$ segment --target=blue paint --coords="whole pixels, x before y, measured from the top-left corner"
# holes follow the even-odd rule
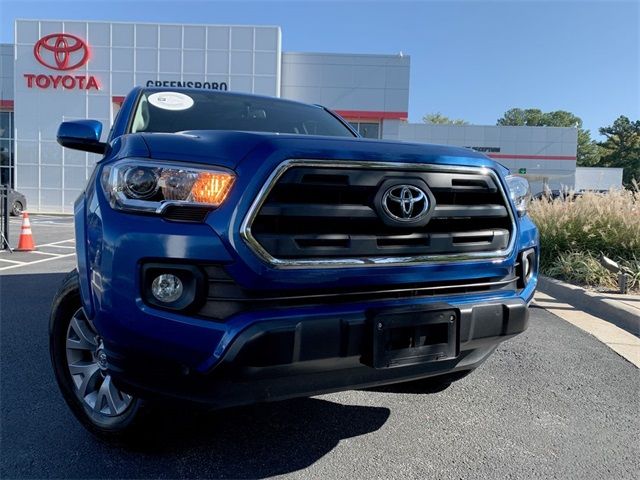
[[[425,281],[442,282],[490,276],[505,276],[513,269],[518,252],[538,245],[538,231],[527,215],[517,219],[516,246],[510,256],[499,261],[480,261],[440,264],[312,269],[273,269],[257,258],[240,236],[240,224],[269,175],[284,161],[291,158],[375,161],[485,167],[496,171],[504,188],[507,170],[481,153],[461,148],[350,138],[301,136],[227,131],[198,131],[175,134],[125,134],[140,91],[138,87],[127,96],[109,137],[110,149],[99,163],[85,193],[76,203],[76,235],[82,299],[88,315],[106,341],[128,349],[157,354],[200,371],[206,371],[218,361],[238,334],[254,323],[280,318],[308,318],[317,315],[346,315],[376,307],[410,305],[446,301],[461,305],[470,305],[490,299],[520,298],[530,302],[537,282],[537,269],[532,282],[523,291],[444,297],[377,301],[240,313],[223,323],[153,308],[142,302],[139,267],[143,261],[183,261],[195,264],[222,264],[239,285],[250,288],[287,290],[293,288],[338,288],[381,284],[396,285]],[[236,172],[236,181],[225,203],[209,214],[205,223],[174,223],[156,216],[126,213],[112,209],[100,184],[103,169],[117,161],[131,157],[161,159],[230,168]],[[76,136],[93,124],[82,126],[74,122]],[[71,127],[64,123],[60,131],[71,132]]]

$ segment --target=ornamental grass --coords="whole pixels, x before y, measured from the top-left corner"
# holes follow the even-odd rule
[[[617,275],[603,268],[598,261],[603,254],[627,268],[631,276],[631,289],[640,289],[640,188],[635,184],[631,190],[612,190],[607,193],[587,192],[577,197],[570,193],[564,198],[560,198],[550,201],[544,199],[531,201],[529,212],[540,231],[541,259],[541,269],[542,273],[574,283],[603,288],[615,288],[617,284]]]

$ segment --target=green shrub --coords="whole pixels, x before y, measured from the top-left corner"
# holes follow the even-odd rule
[[[555,261],[546,267],[544,273],[552,277],[557,278],[573,283],[595,287],[601,287],[613,289],[618,289],[618,275],[605,269],[599,262],[599,258],[590,253],[578,252],[565,252],[559,254]],[[628,285],[629,289],[640,289],[640,259],[634,259],[630,261],[618,258],[616,259],[621,266],[625,267],[630,276]]]
[[[640,250],[640,191],[637,184],[633,190],[613,190],[607,194],[587,193],[578,197],[551,201],[543,200],[533,200],[528,211],[540,230],[541,258],[541,272],[571,281],[596,286],[613,287],[617,284],[616,275],[607,271],[599,265],[598,258],[603,254],[628,267],[634,272],[634,285],[638,286]]]

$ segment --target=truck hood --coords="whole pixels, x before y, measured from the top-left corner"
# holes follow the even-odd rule
[[[133,134],[143,140],[147,147],[149,158],[165,160],[174,160],[213,165],[234,169],[250,154],[259,150],[261,155],[270,156],[276,152],[283,158],[334,159],[368,161],[382,161],[479,166],[502,170],[501,166],[484,155],[466,148],[438,145],[409,143],[397,141],[342,137],[330,137],[231,131],[186,131],[177,133],[147,133]]]

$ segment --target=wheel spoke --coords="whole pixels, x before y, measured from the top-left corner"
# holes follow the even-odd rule
[[[69,334],[66,341],[67,348],[83,350],[95,350],[97,346],[94,333],[88,325],[85,319],[79,318],[77,314],[72,320],[70,324],[70,329],[74,332],[78,339],[72,338]]]
[[[75,363],[69,365],[70,372],[73,376],[77,375],[81,375],[81,379],[80,383],[76,382],[78,390],[78,392],[81,397],[84,397],[88,394],[87,389],[90,383],[95,377],[99,371],[99,366],[95,363]]]
[[[119,410],[122,406],[122,400],[121,395],[119,391],[115,386],[111,380],[111,376],[109,374],[104,381],[109,384],[108,385],[106,396],[108,404],[111,409],[110,413],[114,414],[119,413]]]
[[[97,394],[94,410],[97,412],[103,413],[102,411],[103,405],[106,401],[106,406],[108,410],[107,414],[116,414],[117,412],[116,402],[114,398],[114,394],[110,376],[106,376]]]
[[[94,411],[98,413],[101,413],[101,408],[104,401],[104,393],[102,387],[101,387],[99,391],[96,394],[95,402],[93,406]]]
[[[95,350],[95,347],[83,340],[79,340],[70,338],[67,338],[66,347],[67,349],[92,351]]]

